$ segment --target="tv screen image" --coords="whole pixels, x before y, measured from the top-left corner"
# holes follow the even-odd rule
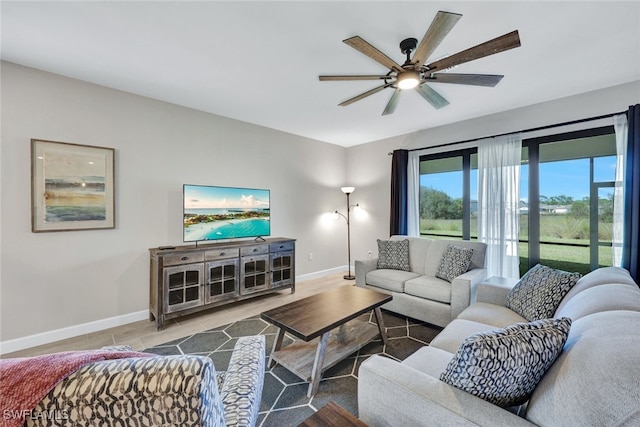
[[[270,236],[270,190],[263,189],[194,185],[184,184],[183,189],[183,240],[187,242],[254,237]]]

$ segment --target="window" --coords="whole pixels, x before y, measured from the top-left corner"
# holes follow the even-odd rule
[[[420,217],[420,235],[427,235],[432,238],[459,238],[467,240],[477,237],[477,155],[474,150],[466,150],[453,154],[449,153],[444,156],[435,156],[420,162],[420,199],[419,203]]]
[[[520,206],[520,240],[519,249],[521,275],[538,262],[564,270],[586,273],[601,266],[613,265],[611,244],[612,240],[613,196],[616,157],[615,134],[612,126],[523,140]],[[477,149],[469,149],[460,151],[420,157],[420,234],[434,238],[477,239]]]
[[[462,156],[454,156],[445,158],[428,160],[420,163],[420,228],[421,234],[428,234],[435,237],[463,237],[462,227],[463,221],[463,181]]]

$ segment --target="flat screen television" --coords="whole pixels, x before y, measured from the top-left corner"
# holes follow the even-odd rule
[[[270,236],[270,190],[264,189],[196,185],[183,184],[183,241],[188,242],[194,242],[212,240],[258,237]]]

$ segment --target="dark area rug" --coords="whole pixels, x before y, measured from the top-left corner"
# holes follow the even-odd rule
[[[312,399],[306,396],[308,384],[278,364],[266,371],[259,418],[257,425],[263,427],[281,427],[296,426],[305,419],[330,401],[334,401],[347,410],[357,416],[357,375],[360,364],[373,354],[380,354],[399,361],[404,359],[421,347],[428,344],[440,332],[442,328],[382,310],[389,340],[385,346],[380,339],[373,341],[324,373],[317,393]],[[161,355],[192,354],[206,355],[212,359],[217,370],[226,370],[228,365],[233,347],[239,337],[262,334],[266,336],[267,360],[272,348],[277,328],[255,316],[143,350]],[[372,312],[361,316],[361,320],[372,322]],[[286,335],[283,346],[294,341],[293,337]]]

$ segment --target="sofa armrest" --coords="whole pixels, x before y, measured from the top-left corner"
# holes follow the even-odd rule
[[[234,348],[228,368],[224,376],[224,381],[220,393],[224,409],[226,426],[252,426],[256,425],[262,393],[265,371],[265,335],[240,337]]]
[[[117,359],[95,362],[82,367],[57,384],[34,408],[32,414],[53,414],[53,417],[26,417],[26,425],[67,426],[119,425],[124,420],[133,425],[180,425],[188,421],[197,424],[207,421],[222,423],[224,416],[215,377],[215,368],[211,359],[205,356],[183,355]]]
[[[497,277],[492,277],[482,282],[477,286],[476,301],[481,302],[488,303],[500,306],[505,306],[507,296],[512,288],[517,283],[518,279],[514,279]]]
[[[370,258],[362,260],[357,260],[354,262],[355,266],[356,286],[364,287],[366,283],[366,274],[371,271],[375,270],[377,267],[378,258]]]
[[[485,269],[475,268],[453,279],[451,287],[451,319],[455,319],[464,309],[470,305],[472,293],[472,290],[475,289],[476,285],[486,278],[487,270]]]
[[[426,374],[385,357],[374,355],[361,364],[358,374],[358,406],[359,418],[369,426],[436,426],[440,425],[455,426],[533,426],[530,422],[497,406],[447,384]]]

